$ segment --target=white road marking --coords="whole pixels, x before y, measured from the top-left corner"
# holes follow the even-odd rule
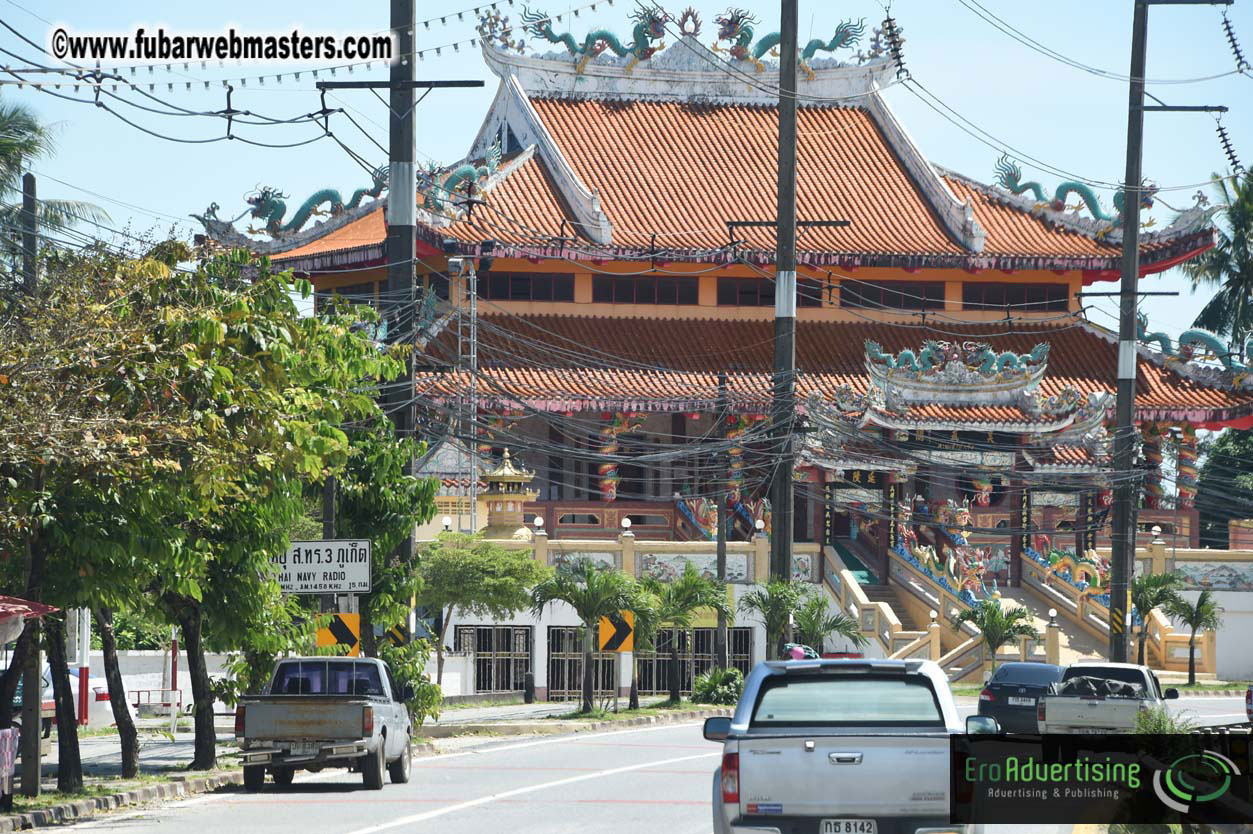
[[[596,738],[700,726],[698,722],[677,724],[668,724],[609,731],[560,735],[534,741],[506,744],[489,748],[423,757],[414,760],[429,758],[441,760],[510,751],[570,741],[574,738]],[[65,827],[64,831],[80,831],[152,814],[216,801],[238,795],[233,793],[214,792],[200,796],[162,805],[157,808],[150,808],[122,813],[112,813],[104,812],[96,818]],[[293,781],[300,783],[324,781],[348,775],[344,769],[333,768],[316,773],[298,773]]]
[[[697,759],[719,757],[722,751],[666,759],[607,769],[553,781],[526,786],[454,804],[430,811],[398,818],[388,822],[351,831],[347,834],[373,834],[391,829],[414,824],[512,797],[598,778],[675,763]]]

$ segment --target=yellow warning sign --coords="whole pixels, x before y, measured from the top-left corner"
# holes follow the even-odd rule
[[[360,638],[360,613],[348,613],[338,612],[332,614],[328,624],[319,628],[316,634],[316,646],[323,647],[338,645],[347,645],[349,649],[346,654],[350,656],[359,656],[361,651]]]
[[[634,637],[634,611],[621,611],[614,615],[601,618],[599,624],[599,651],[608,652],[628,652],[633,651]]]

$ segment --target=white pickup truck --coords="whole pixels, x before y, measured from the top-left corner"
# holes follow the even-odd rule
[[[1127,663],[1081,662],[1067,667],[1051,691],[1039,697],[1037,703],[1037,724],[1039,733],[1134,733],[1139,711],[1164,707],[1165,701],[1179,698],[1178,690],[1171,688],[1163,690],[1155,674],[1146,667]]]
[[[733,717],[706,719],[705,739],[723,742],[722,765],[714,774],[712,802],[715,834],[953,834],[974,829],[949,823],[950,735],[963,732],[944,671],[931,660],[847,660],[766,661],[751,672]],[[967,721],[969,732],[998,732],[996,719],[972,715]]]
[[[395,784],[410,780],[412,723],[405,702],[412,698],[411,686],[399,687],[386,663],[378,659],[338,657],[298,657],[279,660],[265,695],[242,698],[235,715],[235,734],[239,740],[246,790],[255,791],[262,787],[267,769],[278,786],[290,785],[297,769],[317,771],[327,767],[345,767],[361,773],[365,788],[382,789],[385,770]]]

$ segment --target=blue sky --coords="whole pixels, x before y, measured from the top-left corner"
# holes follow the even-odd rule
[[[896,0],[891,9],[905,32],[905,63],[915,79],[951,107],[1007,145],[1090,180],[1118,182],[1124,171],[1127,82],[1100,78],[1040,55],[995,30],[956,0]],[[117,228],[161,230],[216,201],[225,217],[240,213],[244,194],[260,183],[279,187],[298,201],[319,188],[334,187],[346,193],[368,182],[362,168],[329,139],[289,150],[262,149],[235,142],[179,144],[144,134],[89,104],[69,103],[32,90],[5,86],[0,95],[29,105],[57,128],[58,154],[38,164],[41,196],[94,200],[108,210]],[[139,25],[182,32],[219,32],[229,26],[248,32],[289,31],[324,33],[371,32],[388,27],[388,0],[244,3],[88,2],[0,1],[0,18],[42,45],[54,23],[77,33],[130,30]],[[1083,63],[1121,74],[1128,70],[1131,0],[1057,0],[1035,3],[982,0],[983,5],[1042,44]],[[276,84],[271,73],[312,67],[226,64],[138,72],[135,80],[157,85],[154,95],[191,110],[219,110],[226,103],[220,80],[270,73],[265,85],[238,86],[233,105],[278,118],[315,111],[320,104],[310,75]],[[464,48],[418,62],[419,78],[484,78],[483,90],[434,91],[418,108],[418,160],[456,161],[464,154],[494,94],[495,82],[476,50]],[[1211,173],[1227,169],[1211,116],[1204,114],[1147,114],[1144,173],[1163,187],[1191,186],[1161,194],[1165,201],[1182,208]],[[1187,79],[1227,72],[1235,66],[1222,31],[1219,6],[1156,7],[1150,9],[1149,79]],[[896,86],[884,95],[930,159],[987,182],[999,153],[945,121],[906,89]],[[1169,104],[1227,104],[1224,122],[1245,162],[1253,166],[1253,78],[1237,75],[1204,82],[1150,85],[1150,91]],[[1181,290],[1181,297],[1144,300],[1152,328],[1177,333],[1188,326],[1203,302],[1176,272],[1143,283],[1146,290]],[[883,8],[872,0],[801,1],[800,37],[827,37],[842,18],[883,19]],[[473,0],[419,0],[418,19],[450,15],[446,25],[418,26],[420,50],[473,37],[474,15],[458,21],[454,13],[474,5]],[[220,119],[146,114],[120,105],[118,109],[149,129],[190,140],[224,135]],[[597,24],[629,35],[630,0],[602,3],[555,27],[581,34]],[[328,101],[344,107],[385,147],[386,108],[367,91],[350,91]],[[373,165],[386,160],[369,139],[342,117],[332,117],[332,131]],[[309,125],[240,128],[246,137],[273,143],[296,142],[319,133]],[[1228,12],[1247,54],[1253,58],[1253,9],[1246,1]],[[763,20],[759,33],[777,29],[777,3],[738,1]],[[29,60],[52,61],[5,31],[0,46]],[[703,41],[713,40],[713,19],[727,3],[691,2],[704,18]],[[1025,174],[1051,190],[1062,177],[1024,166]],[[335,79],[387,77],[378,63],[371,71],[339,72]],[[533,4],[553,15],[586,3]],[[137,206],[138,210],[85,193],[80,188]],[[1167,223],[1171,212],[1159,203],[1157,221]],[[1098,309],[1092,318],[1105,324],[1113,320]],[[1104,298],[1097,307],[1113,311],[1113,301]],[[520,1],[509,12],[518,19]]]

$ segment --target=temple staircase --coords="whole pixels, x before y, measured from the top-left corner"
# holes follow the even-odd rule
[[[887,604],[900,621],[903,628],[909,631],[921,631],[927,627],[928,622],[920,622],[909,606],[906,606],[899,596],[898,586],[894,585],[870,584],[863,583],[860,588],[870,602],[881,602]]]
[[[1105,657],[1108,647],[1108,641],[1103,642],[1094,635],[1065,617],[1058,616],[1060,653],[1059,664],[1066,665],[1082,660],[1099,660]],[[1032,613],[1032,623],[1040,634],[1044,635],[1049,624],[1048,610],[1057,606],[1030,587],[1002,587],[1000,591],[1002,605],[1006,608],[1024,608]]]

